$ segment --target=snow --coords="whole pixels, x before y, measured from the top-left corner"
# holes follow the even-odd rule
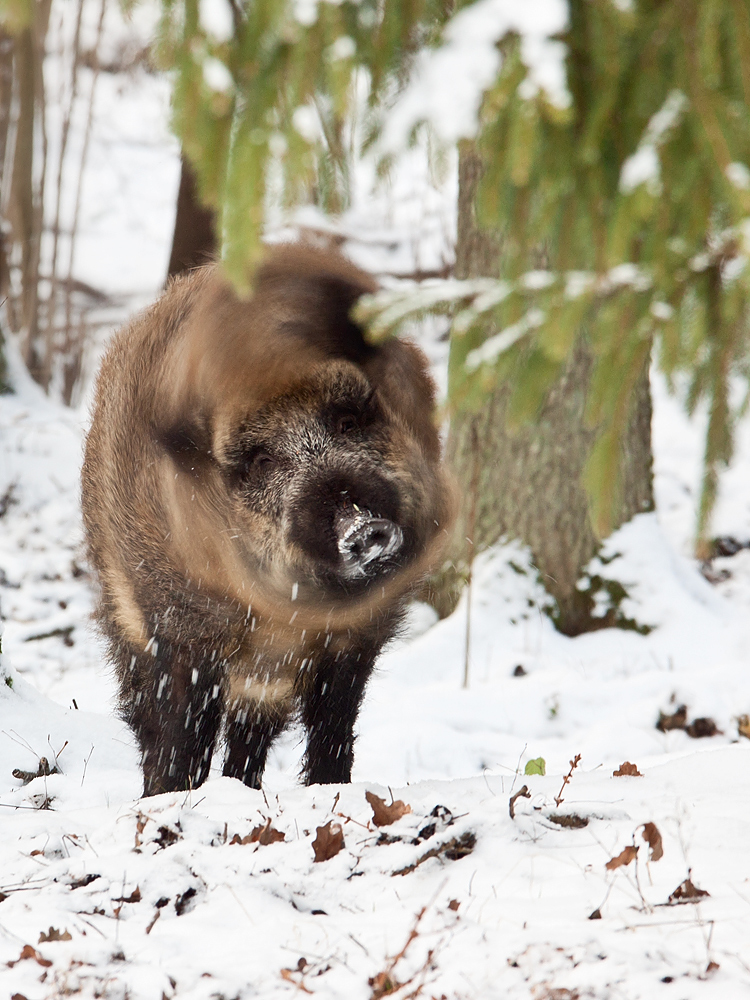
[[[622,193],[628,194],[642,184],[646,184],[651,194],[658,195],[660,188],[660,166],[657,148],[662,143],[667,132],[677,124],[688,102],[686,95],[678,90],[672,90],[659,111],[652,116],[636,151],[624,161],[621,170],[619,187]],[[735,164],[730,164],[728,168],[728,178],[735,182],[729,170]]]
[[[198,11],[199,15],[199,23],[203,31],[215,42],[222,43],[229,41],[234,35],[234,22],[231,5],[228,0],[200,0]]]
[[[736,161],[727,165],[725,173],[730,182],[739,190],[745,191],[750,189],[750,171],[745,163]]]
[[[225,65],[219,60],[212,57],[207,57],[203,63],[203,75],[206,85],[211,89],[217,92],[224,93],[229,92],[233,87],[233,80],[231,74]]]
[[[635,153],[626,159],[621,168],[620,189],[623,193],[630,193],[641,184],[648,183],[653,186],[658,183],[660,176],[660,167],[658,155],[655,147],[649,143],[639,147]]]
[[[700,409],[691,421],[654,373],[655,513],[640,515],[606,542],[589,575],[622,582],[627,592],[620,613],[651,632],[607,628],[574,639],[556,633],[545,610],[548,600],[522,546],[510,541],[475,560],[472,586],[451,618],[439,623],[426,605],[412,606],[408,633],[382,656],[363,705],[352,785],[303,788],[297,783],[302,734],[292,730],[272,752],[262,793],[218,773],[194,792],[140,799],[141,777],[131,734],[115,714],[116,688],[90,617],[93,599],[82,547],[77,483],[88,407],[66,409],[46,398],[25,373],[9,345],[14,394],[0,397],[0,608],[4,625],[0,688],[0,981],[5,995],[40,1000],[69,996],[141,1000],[315,996],[345,1000],[417,996],[456,1000],[726,1000],[750,996],[750,741],[738,734],[738,718],[750,712],[750,547],[713,561],[708,581],[691,555],[706,413]],[[168,137],[163,82],[137,73],[130,89],[117,79],[103,83],[90,163],[77,273],[123,295],[120,314],[159,290],[165,272],[179,164],[175,143]],[[451,259],[455,160],[440,175],[421,146],[400,159],[387,186],[374,191],[372,160],[358,166],[351,212],[332,222],[309,208],[293,220],[298,232],[338,235],[356,261],[382,275],[437,269]],[[723,476],[713,533],[750,543],[750,425],[739,426],[735,460]],[[705,739],[655,728],[657,719],[685,704],[689,720],[710,717],[720,732]],[[446,378],[444,326],[438,320],[415,328],[442,387]],[[341,825],[346,846],[328,861],[314,861],[316,831],[333,820]],[[375,828],[367,791],[412,807],[390,827]],[[663,838],[664,857],[653,861],[643,836],[645,823],[655,823]],[[237,843],[270,820],[284,841]],[[668,899],[687,878],[707,895],[682,903]],[[635,862],[609,871],[604,865],[631,844],[640,847]],[[22,784],[13,769],[37,773],[43,756],[60,770]],[[550,817],[575,814],[588,822],[579,828],[561,826]],[[569,275],[570,294],[589,288],[590,275]],[[524,775],[525,763],[542,756],[547,774]],[[636,764],[641,776],[613,776],[625,760]],[[611,280],[640,281],[635,273],[610,275]]]
[[[545,316],[544,312],[536,307],[528,311],[518,322],[507,327],[485,340],[480,347],[469,352],[465,361],[465,366],[468,371],[476,370],[481,364],[493,364],[501,354],[532,330],[537,328],[544,322]]]
[[[428,122],[445,143],[475,136],[478,125],[478,115],[483,95],[496,78],[502,62],[496,43],[510,32],[518,33],[521,40],[521,58],[528,71],[521,97],[529,100],[542,90],[550,102],[565,108],[570,102],[564,67],[565,45],[551,37],[565,31],[569,11],[564,0],[537,0],[533,3],[521,4],[514,0],[478,0],[451,18],[443,32],[443,42],[439,47],[418,53],[408,86],[396,101],[385,124],[381,145],[384,151],[397,151],[406,145],[413,129],[422,122]]]

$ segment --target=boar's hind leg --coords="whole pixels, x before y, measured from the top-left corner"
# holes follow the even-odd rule
[[[144,778],[144,796],[199,786],[207,778],[222,714],[221,681],[220,668],[203,652],[156,639],[149,652],[133,657],[123,688],[123,715],[134,731],[141,749]]]
[[[372,670],[373,657],[363,655],[358,659],[352,654],[340,658],[336,663],[333,657],[317,664],[311,676],[306,678],[301,693],[301,717],[308,734],[303,773],[306,784],[348,783],[351,779],[354,742],[354,727],[366,684]]]
[[[268,752],[273,741],[285,727],[289,718],[289,710],[285,702],[243,699],[230,705],[227,718],[226,735],[227,748],[223,772],[225,776],[238,778],[251,788],[260,789]]]

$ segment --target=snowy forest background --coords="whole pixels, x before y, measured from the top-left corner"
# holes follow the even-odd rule
[[[651,369],[654,512],[640,513],[607,538],[578,588],[593,597],[593,614],[631,626],[562,634],[527,547],[513,540],[491,545],[474,560],[455,612],[441,620],[429,604],[414,604],[407,635],[384,654],[361,714],[352,786],[299,788],[300,734],[289,732],[272,754],[262,793],[217,775],[194,793],[139,800],[141,781],[133,739],[114,714],[114,684],[90,619],[93,595],[81,542],[78,478],[91,389],[99,358],[113,329],[157,295],[166,280],[180,173],[180,145],[170,129],[171,79],[153,54],[160,5],[143,1],[125,15],[116,0],[45,0],[42,73],[30,81],[35,113],[28,175],[15,166],[23,149],[17,80],[18,5],[5,4],[0,50],[2,156],[4,395],[0,396],[0,606],[3,622],[0,710],[0,984],[9,996],[31,1000],[64,996],[126,998],[272,998],[306,993],[335,998],[529,998],[535,1000],[738,997],[750,996],[750,777],[750,435],[743,414],[745,345],[738,333],[728,374],[736,444],[695,559],[710,395],[686,414],[691,368]],[[459,37],[459,62],[426,79],[390,131],[402,136],[419,115],[444,122],[443,136],[417,130],[412,146],[395,140],[385,175],[377,148],[361,153],[353,137],[344,188],[327,188],[320,163],[301,203],[289,206],[269,188],[265,238],[328,240],[379,277],[392,305],[420,295],[450,300],[458,232],[459,163],[455,143],[472,108],[459,102],[487,76],[477,56],[495,25]],[[449,316],[433,315],[406,326],[427,352],[448,415]],[[203,29],[220,44],[232,5],[202,4]],[[528,31],[540,39],[568,5],[539,2]],[[646,141],[631,169],[634,192],[656,178]],[[539,44],[535,66],[543,87],[559,64],[559,50]],[[344,848],[322,861],[320,829],[341,827]],[[219,64],[200,70],[219,95],[228,87]],[[409,806],[380,817],[365,793]],[[732,184],[742,195],[749,164],[732,159]],[[704,7],[732,8],[739,25],[749,12],[743,0]],[[297,3],[295,17],[308,25],[316,6]],[[502,21],[503,3],[485,1],[486,16]],[[318,127],[298,114],[300,133]]]

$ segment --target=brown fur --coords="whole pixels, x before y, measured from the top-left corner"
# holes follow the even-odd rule
[[[122,713],[134,728],[142,750],[146,793],[196,785],[206,777],[221,718],[226,714],[226,772],[258,787],[269,745],[297,708],[308,731],[307,781],[347,781],[351,770],[354,720],[376,654],[398,627],[405,596],[433,562],[450,520],[449,492],[439,466],[439,441],[432,421],[433,389],[421,351],[399,340],[370,348],[348,315],[358,296],[375,290],[373,280],[338,255],[291,244],[273,251],[258,273],[252,299],[239,300],[214,266],[175,280],[159,301],[116,337],[102,365],[83,470],[83,513],[90,554],[102,588],[99,615],[119,675]],[[359,503],[404,539],[402,549],[349,579],[341,569],[339,516],[359,516]]]

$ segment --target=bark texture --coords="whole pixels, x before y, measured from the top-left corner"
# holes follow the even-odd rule
[[[509,388],[501,384],[477,412],[460,412],[452,418],[447,449],[448,462],[463,494],[448,570],[437,584],[434,599],[440,613],[446,613],[454,606],[474,555],[506,536],[518,538],[530,547],[543,582],[558,604],[557,626],[566,634],[576,634],[611,622],[591,618],[592,599],[575,588],[583,568],[595,553],[598,543],[591,524],[587,497],[581,477],[596,432],[584,420],[586,397],[593,359],[582,335],[560,378],[551,386],[536,422],[511,433],[505,428]],[[652,509],[651,406],[648,372],[644,367],[632,401],[630,422],[622,450],[622,487],[618,526],[640,511]],[[460,278],[497,274],[502,238],[478,230],[474,210],[474,198],[482,167],[473,148],[464,146],[460,158],[459,216],[456,272]]]

